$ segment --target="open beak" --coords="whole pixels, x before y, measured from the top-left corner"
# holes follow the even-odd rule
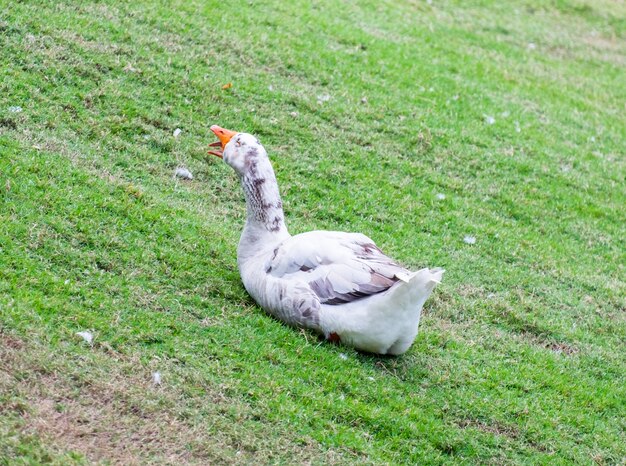
[[[209,150],[208,153],[223,158],[223,151],[226,145],[237,133],[220,127],[216,125],[210,126],[210,128],[218,138],[220,140],[208,145],[211,147],[218,147],[221,149],[215,150]]]

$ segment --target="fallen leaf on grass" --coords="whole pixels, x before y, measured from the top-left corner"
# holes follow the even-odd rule
[[[225,84],[222,87],[222,89],[227,90],[225,89],[229,89],[234,85],[230,82]]]

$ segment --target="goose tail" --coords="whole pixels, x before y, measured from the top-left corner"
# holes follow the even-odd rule
[[[421,313],[424,304],[437,284],[441,283],[445,271],[440,268],[435,268],[431,269],[425,268],[416,272],[410,273],[406,280],[399,279],[406,282],[395,287],[393,295],[390,298],[390,311],[394,314],[394,318],[403,328],[398,337],[389,347],[385,353],[396,355],[404,353],[412,344],[418,332]]]
[[[431,269],[425,268],[418,271],[404,274],[397,274],[396,277],[403,282],[405,282],[405,285],[397,287],[396,293],[403,294],[407,293],[412,297],[418,296],[426,291],[427,297],[437,284],[441,283],[445,270],[441,268],[433,268]]]
[[[339,311],[336,306],[323,305],[320,314],[320,327],[328,339],[336,338],[343,343],[368,352],[397,355],[405,352],[411,345],[417,335],[421,313],[424,304],[437,284],[441,282],[445,270],[437,268],[430,269],[426,268],[415,272],[409,272],[398,277],[398,282],[386,292],[344,305]]]

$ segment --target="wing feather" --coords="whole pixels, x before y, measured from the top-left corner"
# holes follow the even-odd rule
[[[402,276],[409,271],[385,255],[366,235],[337,232],[314,231],[289,238],[278,246],[266,267],[267,272],[278,278],[295,279],[306,282],[319,298],[321,303],[334,305],[354,301],[387,290],[399,280],[398,275]]]

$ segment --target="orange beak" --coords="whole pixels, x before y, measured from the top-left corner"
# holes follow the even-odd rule
[[[221,147],[221,150],[209,150],[208,153],[223,158],[223,151],[227,143],[238,133],[234,131],[227,130],[216,125],[209,127],[220,140],[208,145],[211,147]]]

